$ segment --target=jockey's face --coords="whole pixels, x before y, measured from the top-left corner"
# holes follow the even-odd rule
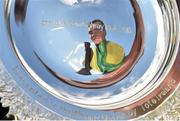
[[[91,38],[91,39],[96,45],[103,41],[104,39],[105,41],[106,32],[103,26],[98,22],[91,24],[89,28],[89,34]]]

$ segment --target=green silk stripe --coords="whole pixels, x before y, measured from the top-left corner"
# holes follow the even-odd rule
[[[107,46],[108,41],[105,40],[101,42],[96,49],[97,57],[97,64],[99,68],[101,71],[102,72],[104,73],[113,71],[122,65],[123,61],[121,61],[117,64],[110,64],[106,62],[107,50],[106,48]]]

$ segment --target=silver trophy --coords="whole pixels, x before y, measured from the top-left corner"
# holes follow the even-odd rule
[[[180,66],[180,51],[179,47],[180,39],[180,32],[179,1],[173,0],[110,0],[35,0],[2,0],[0,3],[0,24],[1,28],[0,35],[0,57],[4,66],[7,70],[16,84],[12,89],[21,88],[19,92],[25,93],[20,100],[26,95],[30,98],[31,102],[35,101],[40,105],[39,109],[46,110],[44,114],[51,114],[52,119],[89,120],[123,120],[138,119],[150,113],[162,105],[178,89],[180,80]],[[40,115],[37,110],[31,115]],[[24,103],[28,109],[31,105]]]

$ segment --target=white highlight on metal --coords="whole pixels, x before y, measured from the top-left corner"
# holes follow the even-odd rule
[[[105,0],[58,0],[61,2],[67,5],[72,6],[76,4],[83,3],[87,3],[96,4],[100,4]]]
[[[64,29],[64,27],[59,27],[51,29],[51,31],[55,31]]]

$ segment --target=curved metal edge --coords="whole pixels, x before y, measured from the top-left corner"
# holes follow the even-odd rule
[[[169,72],[166,76],[161,85],[148,95],[136,102],[128,106],[121,108],[114,109],[113,111],[118,112],[127,112],[127,114],[130,110],[131,115],[130,119],[138,119],[142,117],[147,115],[160,106],[173,95],[180,85],[180,74],[179,76],[180,68],[180,43],[179,46],[177,48],[177,55],[174,62],[172,67],[171,68]],[[180,14],[180,1],[176,0],[177,5],[179,12],[179,16]],[[177,35],[177,41],[180,41],[180,35]],[[180,30],[180,23],[178,26],[178,33]],[[179,18],[177,22],[180,20],[180,15]],[[175,3],[175,0],[174,1]]]

